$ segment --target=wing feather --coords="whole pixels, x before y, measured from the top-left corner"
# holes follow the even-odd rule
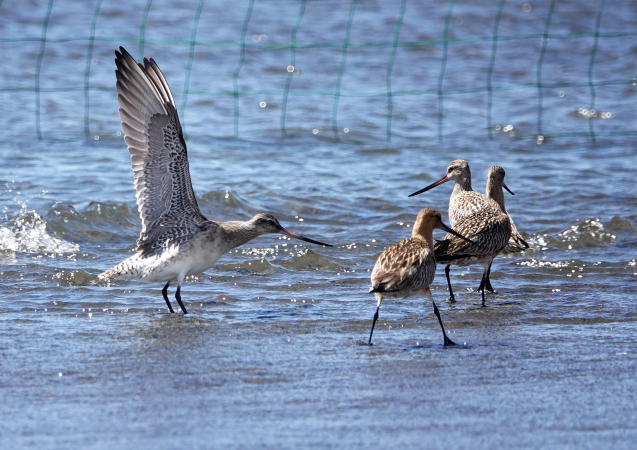
[[[384,251],[378,259],[372,272],[372,292],[402,292],[406,294],[410,291],[418,290],[428,286],[433,282],[436,266],[433,253],[424,241],[414,238],[410,238],[393,245]]]
[[[120,52],[116,51],[116,71],[119,111],[126,142],[129,150],[135,181],[137,204],[142,223],[142,230],[137,243],[140,250],[148,252],[161,247],[168,241],[178,242],[187,238],[203,228],[207,220],[200,212],[190,178],[186,147],[174,100],[166,80],[154,60],[144,59],[144,65],[138,64],[124,48],[120,47]]]
[[[518,231],[513,221],[509,216],[511,224],[511,235],[509,240],[502,252],[504,254],[510,254],[520,252],[530,248],[529,244],[525,241]]]
[[[484,208],[467,217],[455,225],[453,229],[475,243],[468,242],[449,233],[445,235],[445,239],[434,247],[434,254],[438,262],[445,262],[472,257],[499,253],[508,242],[511,232],[510,220],[508,216],[497,209],[489,208]]]

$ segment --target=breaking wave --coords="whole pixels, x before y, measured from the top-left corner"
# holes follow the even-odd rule
[[[592,218],[577,222],[566,230],[553,234],[549,233],[535,236],[529,239],[529,242],[541,250],[545,250],[552,247],[564,250],[568,250],[594,246],[602,246],[612,244],[624,235],[628,238],[628,235],[634,236],[637,231],[637,227],[633,222],[631,218],[626,219],[624,218],[615,217],[607,222],[603,222],[600,218]]]
[[[79,245],[59,238],[49,233],[46,220],[35,211],[27,209],[27,202],[20,202],[20,210],[16,217],[10,218],[6,216],[0,226],[0,251],[31,253],[49,253],[54,254],[75,253],[80,251]]]

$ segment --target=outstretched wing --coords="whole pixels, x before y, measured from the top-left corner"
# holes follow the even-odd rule
[[[125,138],[131,157],[135,181],[137,202],[142,224],[142,231],[137,242],[139,249],[145,252],[170,240],[180,240],[197,232],[206,221],[197,204],[190,178],[187,151],[174,100],[166,80],[154,60],[144,58],[144,65],[138,64],[124,48],[120,46],[120,52],[116,51],[116,71],[119,111]]]

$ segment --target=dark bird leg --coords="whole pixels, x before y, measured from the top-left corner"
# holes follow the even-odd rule
[[[187,311],[183,303],[182,302],[180,294],[180,286],[178,286],[176,292],[175,297],[183,313],[183,314],[187,314]]]
[[[492,286],[490,280],[491,264],[493,263],[490,263],[487,273],[486,288],[489,292],[493,293],[497,293]]]
[[[434,312],[437,317],[441,327],[443,333],[444,341],[444,345],[446,346],[457,345],[452,340],[447,337],[441,318],[439,311],[434,301],[432,299],[432,303],[434,308]]]
[[[162,291],[163,297],[164,298],[169,309],[170,313],[174,313],[174,311],[170,303],[167,295],[167,291],[170,284],[170,282],[167,282]]]
[[[483,273],[481,284],[482,288],[483,287],[486,285],[486,281],[488,276],[488,270],[484,270]],[[484,307],[486,306],[485,297],[485,288],[481,289],[482,299],[482,306]]]
[[[380,304],[377,308],[377,309],[373,318],[373,321],[369,339],[368,345],[371,345],[371,341],[373,332],[374,330],[375,324],[379,316],[379,312]]]
[[[478,291],[481,291],[486,288],[489,292],[493,293],[497,293],[493,288],[490,281],[490,274],[492,262],[491,262],[488,267],[487,271],[486,282],[486,287],[484,277],[481,281]]]
[[[491,277],[487,278],[487,284],[486,288],[489,292],[493,293],[497,293],[492,286],[490,282],[490,278]]]
[[[455,299],[450,281],[450,274],[449,276],[450,270],[450,265],[447,265],[445,268],[446,279],[447,279],[450,296],[449,298],[449,302],[455,302]]]

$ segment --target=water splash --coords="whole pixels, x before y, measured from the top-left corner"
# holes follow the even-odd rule
[[[5,206],[5,214],[0,227],[0,251],[31,253],[48,253],[52,254],[75,253],[80,251],[79,245],[69,242],[51,235],[47,230],[47,224],[45,219],[34,210],[28,210],[28,204],[29,200],[24,201],[14,198],[15,202],[20,208],[18,214],[14,217],[10,217]]]
[[[558,268],[569,267],[569,261],[556,261],[556,262],[531,259],[532,260],[518,262],[517,264],[522,266],[535,267],[541,267]]]
[[[600,218],[588,219],[579,224],[573,225],[567,230],[558,234],[558,238],[563,242],[569,242],[588,245],[603,243],[611,243],[616,237],[615,235],[604,230],[604,226]]]
[[[583,221],[579,221],[564,231],[556,234],[557,235],[546,234],[534,236],[528,240],[531,245],[541,250],[547,250],[550,246],[564,250],[570,250],[590,246],[601,246],[611,244],[616,240],[617,236],[611,232],[607,231],[600,218],[588,219]]]

